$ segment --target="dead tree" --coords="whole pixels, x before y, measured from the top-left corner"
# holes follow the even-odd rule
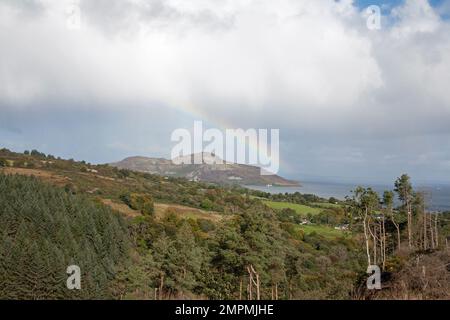
[[[274,300],[278,300],[278,283],[275,283],[275,285],[272,284],[271,291],[271,299]]]
[[[163,293],[164,279],[164,275],[162,272],[160,275],[160,279],[159,296],[159,300],[163,300]]]
[[[412,249],[413,245],[412,234],[412,212],[411,205],[409,201],[406,202],[407,212],[407,219],[408,241],[409,248]]]
[[[239,296],[239,300],[242,300],[242,293],[243,281],[241,278],[240,283]]]
[[[426,211],[423,211],[423,249],[426,250],[427,250],[428,246],[427,241],[427,215]]]
[[[371,265],[370,244],[369,246],[369,235],[367,230],[369,229],[370,231],[370,227],[368,224],[368,211],[366,207],[363,220],[363,224],[364,232],[366,247],[366,252],[368,261],[368,265]]]
[[[376,264],[377,264],[377,245],[378,239],[376,235],[376,225],[374,225],[374,231],[372,231],[372,229],[370,225],[370,220],[369,220],[368,224],[368,228],[370,235],[371,233],[372,238],[372,242],[373,248],[372,246],[373,254],[373,263]]]
[[[439,246],[439,242],[438,225],[438,217],[439,217],[437,213],[435,215],[435,236],[436,248],[440,247]]]
[[[278,283],[276,283],[275,286],[275,300],[278,300]]]
[[[386,261],[386,237],[385,220],[385,216],[383,212],[380,228],[380,229],[381,249],[380,247],[382,263],[383,270],[385,269]]]
[[[255,270],[253,266],[254,265],[251,265],[247,266],[247,271],[249,274],[248,294],[248,296],[249,300],[253,300],[253,287],[257,288],[256,289],[256,300],[260,300],[260,282],[259,275]]]
[[[397,247],[399,251],[401,248],[401,240],[400,229],[399,225],[395,220],[393,212],[391,212],[391,220],[395,227],[397,232]]]
[[[435,243],[434,236],[435,238],[433,227],[432,215],[430,213],[429,215],[429,222],[431,238],[431,248],[434,249],[435,247]]]

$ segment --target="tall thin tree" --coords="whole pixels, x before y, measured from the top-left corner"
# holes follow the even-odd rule
[[[414,194],[413,193],[413,188],[411,183],[410,178],[407,174],[404,174],[396,180],[395,185],[395,190],[397,193],[399,198],[402,202],[405,210],[407,214],[407,221],[408,243],[410,250],[413,246],[412,223],[412,203]]]
[[[391,191],[384,191],[383,196],[383,202],[386,212],[394,226],[395,226],[397,234],[397,247],[399,251],[401,248],[401,241],[400,228],[399,224],[396,220],[395,215],[393,208],[394,202],[394,193]]]

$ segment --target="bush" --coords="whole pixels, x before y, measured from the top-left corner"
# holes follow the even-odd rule
[[[31,156],[41,157],[44,158],[46,157],[45,153],[42,153],[34,149],[31,152]]]
[[[215,228],[215,227],[214,223],[209,220],[200,218],[200,219],[197,220],[197,223],[201,231],[206,233],[214,230]]]
[[[211,210],[213,206],[213,204],[210,199],[205,199],[201,202],[200,207],[206,210]]]
[[[120,196],[121,200],[132,209],[140,211],[143,215],[152,215],[154,212],[154,203],[153,198],[149,195],[145,194],[129,193],[125,193]]]

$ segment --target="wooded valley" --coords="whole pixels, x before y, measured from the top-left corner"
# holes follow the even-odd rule
[[[0,299],[304,299],[448,299],[450,292],[448,237],[450,213],[426,213],[424,198],[412,188],[410,178],[404,174],[381,198],[370,188],[358,188],[344,201],[300,194],[283,194],[273,195],[236,186],[224,186],[154,175],[58,158],[35,151],[16,153],[2,148],[0,157]],[[383,290],[366,290],[367,265],[378,264],[382,270]],[[66,289],[66,267],[71,264],[80,265],[82,290]],[[395,196],[401,205],[394,205]]]

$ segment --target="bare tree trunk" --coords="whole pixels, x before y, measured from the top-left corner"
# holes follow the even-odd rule
[[[436,248],[440,247],[439,246],[439,242],[438,227],[438,214],[435,214],[435,234]]]
[[[412,249],[412,216],[411,207],[409,203],[409,201],[407,201],[407,205],[408,223],[408,240],[409,248]]]
[[[432,221],[432,216],[430,213],[429,218],[430,227],[431,237],[431,248],[434,249],[435,247],[434,233]]]
[[[393,223],[396,229],[397,233],[397,245],[399,251],[401,248],[401,240],[399,224],[397,223],[396,222],[394,218],[392,211],[391,214],[391,220]]]
[[[256,272],[256,278],[257,294],[257,300],[260,300],[260,281],[259,276]]]
[[[373,243],[373,249],[372,247],[373,253],[373,263],[376,264],[377,264],[377,246],[376,229],[376,225],[374,225],[374,231],[373,233],[369,223],[368,228],[368,229],[372,237]]]
[[[423,234],[423,249],[426,250],[427,250],[428,246],[427,241],[427,214],[424,210],[423,215],[423,229],[424,227]]]
[[[252,265],[251,265],[247,267],[247,270],[249,274],[249,296],[251,301],[253,298],[253,285],[257,286],[256,287],[256,296],[257,300],[260,300],[260,283],[259,274],[257,273]],[[256,280],[256,282],[253,277],[255,274]]]
[[[384,271],[384,252],[383,248],[384,244],[383,231],[383,220],[381,220],[381,221],[379,224],[378,233],[378,237],[380,241],[380,261]]]
[[[366,245],[366,252],[368,261],[368,265],[371,265],[370,246],[369,245],[369,236],[367,230],[367,224],[366,226],[367,220],[367,208],[366,210],[363,222],[364,232],[365,239]]]
[[[239,296],[239,300],[242,300],[242,293],[243,281],[241,278],[240,283]]]
[[[163,292],[164,278],[164,274],[161,274],[160,277],[160,281],[159,296],[159,300],[162,300],[163,298]]]
[[[290,279],[289,284],[289,294],[288,296],[289,300],[292,300],[292,283]]]
[[[275,300],[278,300],[278,283],[276,283],[275,286]]]
[[[386,236],[385,221],[385,217],[383,213],[382,228],[382,244],[383,266],[383,270],[385,269],[386,261]]]
[[[253,275],[250,269],[250,267],[246,268],[248,269],[249,277],[249,300],[253,300],[252,288],[253,286]]]

